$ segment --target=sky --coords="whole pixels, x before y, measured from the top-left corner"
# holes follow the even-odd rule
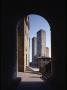
[[[40,29],[44,29],[42,30],[46,31],[46,47],[50,48],[49,49],[49,57],[51,57],[51,33],[49,23],[46,19],[40,16],[40,15],[31,14],[27,16],[29,16],[29,17],[30,31],[29,30],[30,42],[30,63],[32,60],[32,37],[36,37],[37,35],[37,31],[39,31]]]

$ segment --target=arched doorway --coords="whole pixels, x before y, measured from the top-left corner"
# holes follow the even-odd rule
[[[45,70],[43,70],[44,68],[42,64],[46,64],[46,60],[48,63],[50,62],[52,66],[51,58],[51,37],[50,26],[46,19],[45,20],[42,16],[35,14],[30,14],[20,19],[18,22],[16,32],[17,30],[17,35],[16,33],[17,37],[17,71],[20,72],[25,72],[30,69],[27,68],[30,68],[33,72],[33,69],[37,69],[36,68],[41,69],[41,67],[43,72]],[[41,63],[41,59],[43,59],[43,61],[41,65],[42,65],[42,67],[37,63]],[[42,58],[39,60],[38,57]],[[51,68],[51,74],[52,72],[52,67]],[[35,40],[36,38],[36,42]],[[30,65],[31,63],[31,67]],[[48,64],[47,66],[49,66]],[[32,68],[33,66],[34,68]],[[38,71],[40,71],[39,69]],[[41,54],[38,54],[39,53]]]

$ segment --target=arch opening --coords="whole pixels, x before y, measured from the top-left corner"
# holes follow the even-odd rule
[[[51,56],[51,35],[50,26],[46,19],[45,20],[42,16],[35,14],[30,14],[26,16],[18,21],[16,30],[17,34],[17,76],[23,77],[24,73],[30,73],[28,74],[33,73],[38,74],[40,73],[41,75],[40,76],[36,75],[38,76],[41,82],[42,81],[44,81],[44,77],[47,73],[47,77],[49,73],[49,76],[51,76],[52,70],[53,69],[48,67],[51,67],[51,61],[52,63]],[[40,78],[41,77],[43,77],[43,80]],[[28,82],[30,80],[29,78]],[[33,82],[33,79],[32,80]]]

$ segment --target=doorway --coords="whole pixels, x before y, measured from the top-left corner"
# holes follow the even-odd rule
[[[17,38],[18,38],[17,43],[17,47],[18,45],[17,50],[18,54],[17,58],[18,62],[17,65],[18,63],[17,67],[18,65],[18,74],[19,72],[18,76],[23,77],[29,77],[27,78],[28,79],[24,78],[25,82],[26,80],[28,81],[32,80],[32,81],[36,80],[34,81],[42,81],[40,82],[45,81],[41,79],[42,73],[40,71],[41,68],[43,72],[44,71],[43,68],[43,66],[42,65],[45,64],[43,63],[46,58],[47,57],[48,59],[51,58],[51,37],[50,26],[46,19],[45,19],[39,15],[33,14],[29,14],[31,15],[28,15],[18,21],[17,28],[18,35]],[[42,58],[43,56],[43,58],[42,62],[41,62],[41,58],[40,60],[39,57]],[[43,64],[38,64],[40,63],[38,62],[42,63]],[[33,74],[33,77],[30,76]],[[37,65],[41,65],[42,66],[40,66]]]

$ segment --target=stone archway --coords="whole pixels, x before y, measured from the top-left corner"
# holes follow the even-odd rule
[[[2,83],[2,88],[4,88],[10,85],[11,81],[16,78],[17,74],[16,76],[17,69],[16,71],[16,23],[18,19],[20,16],[21,14],[21,17],[27,14],[29,14],[33,12],[34,13],[36,13],[44,17],[46,17],[46,18],[51,25],[49,26],[53,27],[50,29],[52,30],[51,33],[52,51],[52,55],[53,63],[52,65],[53,69],[53,75],[57,83],[64,88],[65,84],[64,86],[65,78],[65,12],[64,3],[56,3],[53,5],[49,3],[50,4],[45,4],[41,3],[43,7],[40,7],[40,4],[37,3],[32,5],[33,4],[28,4],[28,8],[26,8],[26,2],[24,8],[20,7],[18,11],[18,7],[14,8],[10,8],[9,6],[9,9],[5,6],[6,7],[2,9],[7,12],[3,13],[5,12],[1,12],[5,15],[2,16],[3,20],[2,25],[2,31],[5,33],[2,33],[3,38],[2,47],[3,48],[2,51],[2,73],[1,75],[3,80]],[[6,86],[6,81],[8,82]],[[4,28],[3,26],[4,24]]]
[[[18,71],[23,71],[24,73],[25,69],[22,70],[22,68],[24,68],[24,66],[27,66],[25,64],[23,65],[23,63],[26,63],[25,61],[26,61],[26,58],[28,57],[27,62],[29,66],[29,60],[30,58],[29,58],[28,52],[29,50],[28,49],[30,49],[29,45],[28,45],[30,42],[29,42],[29,38],[31,37],[29,36],[30,30],[29,29],[30,27],[29,25],[27,26],[26,23],[24,23],[28,19],[25,20],[25,17],[28,17],[28,15],[21,18],[20,20],[18,21],[17,28],[16,28],[16,33],[18,33],[16,34],[16,38],[17,38],[17,61],[18,61],[18,69],[17,69]],[[48,26],[50,28],[49,22],[43,17],[37,14],[32,14],[32,15],[34,15],[34,16],[36,15],[38,16],[41,18],[48,24]],[[44,41],[45,41],[45,47],[46,47],[46,36],[48,36],[46,35],[46,32],[50,32],[50,29],[48,31],[45,32],[45,38]],[[50,46],[51,46],[51,39],[50,40],[49,42],[50,42]],[[52,38],[50,37],[51,36],[51,33],[50,33],[49,38]],[[28,21],[28,24],[30,24],[30,22]],[[45,56],[46,53],[43,52]],[[28,40],[28,43],[27,43],[27,40]],[[44,49],[44,46],[43,46],[43,49]],[[21,44],[21,42],[23,43]],[[24,61],[22,62],[22,60]],[[21,68],[20,70],[19,68]],[[31,14],[28,14],[31,15]],[[20,67],[23,66],[23,67]],[[28,30],[26,31],[26,30]],[[24,33],[22,34],[22,33]],[[26,38],[28,38],[26,39]],[[48,48],[48,49],[50,49]],[[23,49],[21,50],[21,49]],[[22,56],[24,56],[22,57]],[[44,22],[43,22],[44,23]],[[28,27],[29,27],[29,28]],[[25,42],[26,41],[26,42]],[[28,47],[29,47],[29,48]],[[28,50],[28,51],[27,51]],[[51,52],[51,51],[50,51]],[[23,52],[23,53],[22,53]],[[49,54],[49,53],[48,53]],[[49,56],[49,55],[48,55]],[[52,71],[52,70],[51,71]]]
[[[52,59],[52,66],[51,64],[52,68],[53,78],[58,84],[61,82],[61,78],[64,82],[64,79],[62,78],[64,75],[62,72],[62,71],[64,68],[64,64],[63,64],[64,61],[63,62],[64,58],[64,54],[60,53],[63,51],[64,53],[64,49],[61,48],[65,45],[62,44],[62,41],[63,43],[65,42],[60,39],[62,39],[62,36],[64,36],[63,27],[64,27],[64,23],[62,22],[63,21],[65,20],[63,19],[62,18],[62,16],[59,16],[58,15],[56,16],[51,15],[54,13],[50,14],[52,13],[48,12],[50,13],[46,12],[43,13],[42,11],[38,11],[38,9],[35,9],[34,12],[31,8],[31,10],[25,12],[23,16],[25,15],[32,14],[30,13],[35,14],[36,14],[40,15],[45,18],[46,18],[50,25],[51,29],[51,45]],[[58,16],[59,17],[57,19],[57,16]],[[63,68],[62,65],[62,63],[63,65]],[[61,19],[63,20],[61,21],[61,20]],[[62,68],[61,70],[61,66]]]

